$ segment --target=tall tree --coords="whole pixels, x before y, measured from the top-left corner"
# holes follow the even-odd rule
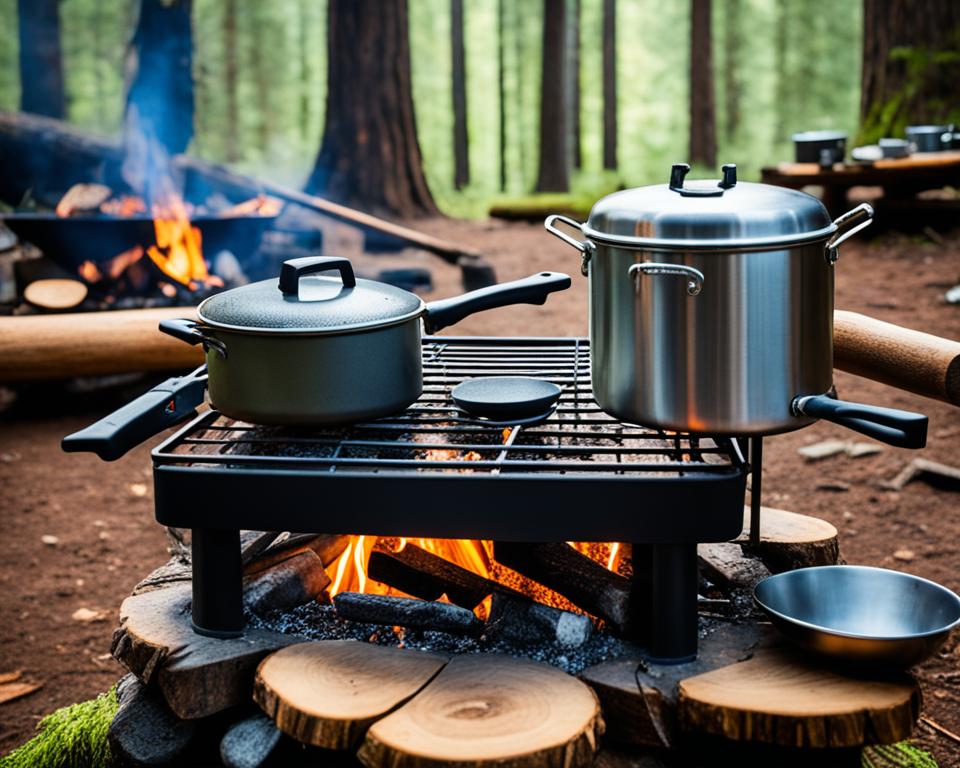
[[[716,165],[716,131],[711,32],[711,0],[692,0],[691,13],[689,107],[690,105],[690,146],[689,157],[691,163],[700,163],[712,167]]]
[[[774,133],[775,141],[779,142],[788,139],[786,135],[790,121],[788,111],[789,96],[792,89],[792,84],[789,77],[787,63],[788,41],[788,31],[790,23],[790,0],[781,0],[776,7],[774,42],[774,74],[775,78],[774,119]]]
[[[460,189],[468,185],[470,180],[468,133],[467,118],[466,69],[464,35],[464,17],[463,0],[451,0],[450,6],[452,71],[452,88],[454,121],[453,138],[455,172],[454,173],[454,188]]]
[[[126,131],[128,143],[132,132],[160,145],[169,155],[185,152],[194,132],[194,100],[192,66],[191,0],[139,0],[139,15],[127,55]]]
[[[567,63],[567,85],[568,111],[570,118],[568,122],[570,135],[568,141],[568,146],[572,156],[572,167],[578,169],[582,167],[581,125],[580,116],[580,34],[581,0],[572,0],[566,47],[569,52],[569,59]]]
[[[960,99],[957,94],[960,76],[960,4],[955,0],[926,0],[922,4],[912,0],[863,0],[863,39],[861,105],[862,140],[874,140],[883,136],[900,136],[907,123],[942,122],[960,117]]]
[[[603,169],[614,170],[618,167],[618,150],[617,146],[618,122],[617,95],[616,33],[616,0],[603,0],[602,39],[603,143]]]
[[[539,192],[554,191],[569,191],[567,111],[565,92],[566,77],[564,52],[566,31],[566,0],[544,0],[541,90],[540,98],[539,159],[538,177],[535,190]]]
[[[498,115],[499,145],[499,191],[505,191],[507,186],[506,116],[505,57],[505,34],[506,28],[505,17],[504,0],[497,0],[497,45],[498,67],[498,104],[499,110]]]
[[[743,43],[740,31],[740,0],[726,0],[724,18],[724,117],[725,137],[727,142],[733,142],[738,132],[741,116],[741,92],[739,64],[739,52]]]
[[[237,19],[237,0],[225,0],[223,12],[224,70],[224,87],[226,103],[226,116],[224,129],[226,146],[226,158],[228,162],[236,162],[240,155],[239,143],[240,123],[238,84],[239,77]]]
[[[56,118],[63,118],[66,112],[64,82],[60,38],[59,0],[18,0],[19,35],[19,62],[21,89],[20,110]]]
[[[328,0],[328,79],[325,129],[318,158],[305,188],[334,200],[373,211],[402,216],[438,213],[424,176],[412,100],[407,0]]]

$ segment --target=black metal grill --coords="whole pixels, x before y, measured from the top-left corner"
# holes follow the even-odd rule
[[[625,541],[633,543],[638,637],[656,658],[680,660],[695,656],[697,641],[696,542],[731,540],[741,532],[747,466],[734,440],[675,434],[618,422],[602,412],[592,397],[588,342],[584,339],[427,337],[423,344],[425,388],[422,397],[402,414],[344,428],[302,430],[251,425],[228,419],[213,410],[199,416],[153,451],[157,520],[166,525],[193,528],[195,627],[208,634],[234,636],[242,626],[239,529],[518,541]],[[550,379],[564,390],[556,411],[540,423],[511,427],[495,426],[461,412],[449,396],[453,386],[466,379],[493,375],[527,375]]]

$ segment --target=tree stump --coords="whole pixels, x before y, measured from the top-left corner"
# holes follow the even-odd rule
[[[791,747],[840,748],[899,742],[910,736],[920,711],[920,690],[914,679],[906,674],[880,679],[848,677],[808,661],[798,654],[784,650],[762,650],[750,659],[683,680],[679,686],[679,720],[684,730],[722,737],[730,741],[755,742]]]
[[[454,657],[429,685],[402,707],[371,726],[357,757],[370,768],[387,765],[397,768],[461,765],[474,766],[568,768],[591,765],[604,727],[599,704],[593,692],[580,681],[551,667],[512,657],[490,654],[472,654]]]
[[[258,668],[254,685],[254,699],[280,730],[303,743],[330,749],[344,750],[355,746],[372,723],[415,695],[445,666],[447,656],[373,645],[357,641],[319,641],[293,645],[267,657]]]
[[[750,509],[745,506],[743,531],[735,541],[747,551],[760,557],[772,572],[777,573],[802,567],[833,565],[840,563],[840,555],[837,529],[827,521],[818,518],[769,507],[762,507],[760,541],[756,546],[749,543]]]

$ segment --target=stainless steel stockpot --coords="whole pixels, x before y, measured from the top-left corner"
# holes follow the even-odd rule
[[[425,304],[419,296],[386,283],[356,278],[349,259],[332,257],[307,257],[284,262],[279,280],[266,280],[219,293],[203,301],[198,308],[199,323],[187,319],[161,321],[160,330],[192,344],[203,344],[206,354],[210,402],[225,415],[253,423],[287,425],[339,425],[400,412],[422,393],[421,322],[430,334],[479,311],[520,303],[543,304],[549,293],[569,287],[569,276],[548,271],[458,296]],[[338,271],[336,278],[316,273]]]
[[[818,199],[798,191],[755,183],[738,183],[735,165],[724,166],[722,180],[685,182],[688,164],[673,165],[670,183],[617,192],[596,202],[585,224],[555,214],[546,219],[546,228],[582,253],[582,270],[590,282],[590,324],[593,388],[600,407],[619,419],[675,430],[715,434],[760,435],[792,430],[822,417],[895,441],[900,435],[902,412],[838,402],[822,396],[831,389],[833,376],[832,327],[834,300],[834,268],[840,244],[872,221],[872,209],[865,203],[833,221]],[[582,232],[586,239],[578,240],[555,228],[558,220]]]

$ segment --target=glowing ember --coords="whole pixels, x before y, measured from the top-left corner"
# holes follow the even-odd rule
[[[129,217],[139,214],[146,213],[147,208],[143,199],[139,197],[130,195],[123,195],[106,201],[99,207],[101,212],[108,215],[123,217]]]

